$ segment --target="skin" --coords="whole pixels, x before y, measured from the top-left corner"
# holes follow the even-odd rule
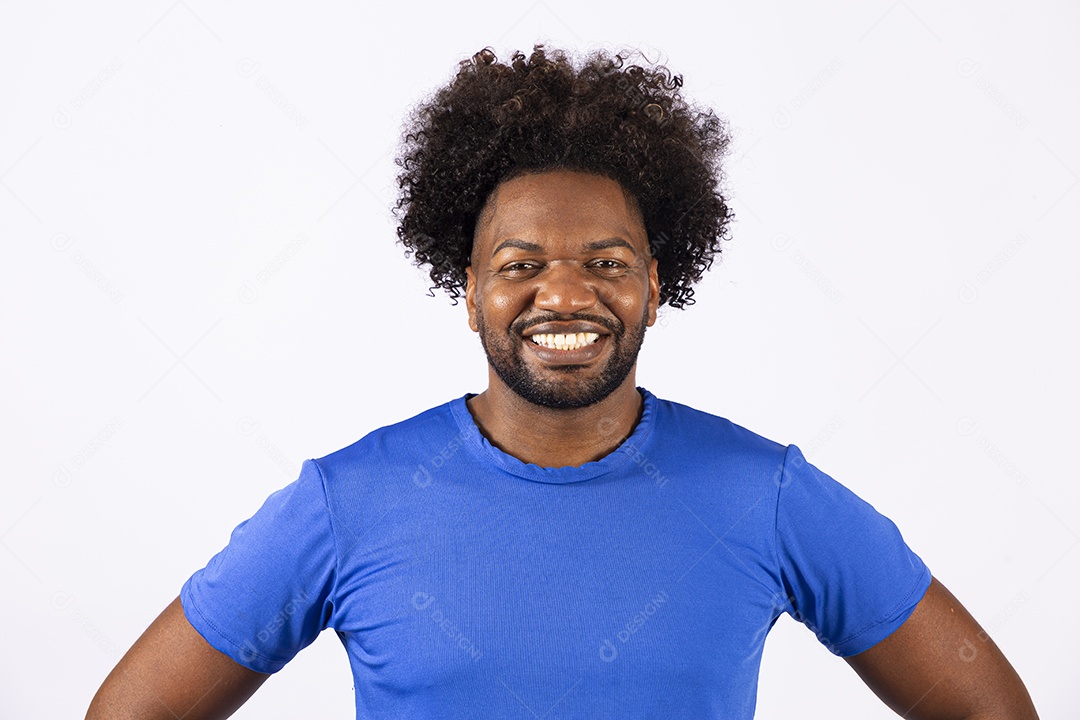
[[[616,343],[606,335],[599,355],[571,368],[537,354],[534,343],[516,329],[523,324],[527,334],[537,320],[565,319],[541,325],[553,333],[580,317],[590,317],[631,331],[655,324],[659,290],[656,260],[650,256],[647,234],[634,200],[613,180],[577,172],[555,171],[513,178],[499,185],[477,223],[465,294],[470,327],[478,333],[485,324],[486,347],[501,344],[515,347],[529,373],[542,383],[580,386],[598,378],[616,353]],[[618,386],[606,397],[586,407],[556,410],[531,403],[512,390],[489,364],[489,387],[467,403],[480,431],[497,447],[525,462],[548,467],[575,466],[604,457],[632,433],[644,404],[636,388],[636,361]]]
[[[882,701],[901,716],[913,720],[945,720],[949,718],[967,718],[983,720],[1038,720],[1037,712],[1021,679],[997,646],[947,588],[934,578],[923,598],[903,625],[882,641],[862,653],[844,659]]]
[[[485,347],[501,362],[519,360],[525,377],[559,396],[587,397],[619,353],[615,330],[622,328],[625,338],[655,323],[659,292],[656,260],[649,256],[646,232],[634,201],[612,180],[582,173],[559,171],[516,177],[497,187],[477,225],[466,293],[470,328],[483,335]],[[954,596],[936,578],[903,626],[867,651],[844,659],[884,703],[902,716],[914,720],[1037,720],[1038,716],[1023,683],[1001,651]],[[87,712],[87,720],[194,720],[229,717],[269,676],[243,667],[210,646],[186,620],[178,598],[153,622],[106,679]],[[522,398],[489,365],[489,387],[467,403],[482,433],[497,447],[521,460],[547,467],[576,466],[606,456],[631,434],[641,415],[642,399],[635,386],[636,362],[631,364],[624,378],[607,394],[581,407],[560,408],[537,405]],[[583,361],[568,363],[553,351],[537,351],[525,335],[538,320],[553,328],[575,318],[588,318],[610,336]],[[498,247],[511,239],[517,247]]]
[[[248,699],[269,676],[246,668],[210,646],[187,620],[178,597],[159,615],[114,668],[93,699],[86,716],[87,720],[215,720],[228,717]]]

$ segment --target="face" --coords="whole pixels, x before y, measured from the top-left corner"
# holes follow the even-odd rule
[[[655,322],[659,293],[656,261],[649,254],[647,234],[635,203],[614,180],[595,175],[561,170],[520,176],[501,183],[489,198],[476,227],[465,296],[471,329],[478,332],[494,377],[527,401],[548,408],[579,408],[598,403],[626,382],[634,383],[633,372],[646,328]]]

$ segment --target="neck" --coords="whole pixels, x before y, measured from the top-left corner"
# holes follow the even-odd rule
[[[554,409],[535,405],[516,394],[496,377],[490,378],[488,390],[467,400],[467,405],[481,433],[498,449],[526,463],[533,463],[543,467],[579,466],[587,462],[598,460],[615,450],[633,431],[643,411],[643,398],[636,388],[635,374],[632,370],[622,384],[607,398],[591,406],[573,409]]]

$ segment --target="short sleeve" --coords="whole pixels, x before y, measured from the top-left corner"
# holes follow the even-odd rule
[[[919,556],[908,547],[894,523],[857,495],[807,461],[796,445],[787,446],[778,495],[776,517],[776,540],[781,579],[791,604],[786,612],[809,627],[831,652],[841,657],[863,652],[895,631],[909,616],[931,583],[931,573]]]
[[[276,673],[329,624],[333,609],[332,590],[336,575],[336,552],[322,475],[315,460],[305,460],[297,480],[269,496],[254,516],[236,526],[227,546],[185,582],[179,596],[187,619],[210,645],[245,667],[263,673]]]

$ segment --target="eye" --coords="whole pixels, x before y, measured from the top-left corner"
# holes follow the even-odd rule
[[[589,267],[605,275],[616,275],[624,273],[627,269],[626,265],[618,260],[608,259],[598,259],[589,263]]]
[[[516,277],[528,274],[535,271],[539,266],[535,263],[527,261],[516,261],[503,266],[500,272],[505,275]]]

